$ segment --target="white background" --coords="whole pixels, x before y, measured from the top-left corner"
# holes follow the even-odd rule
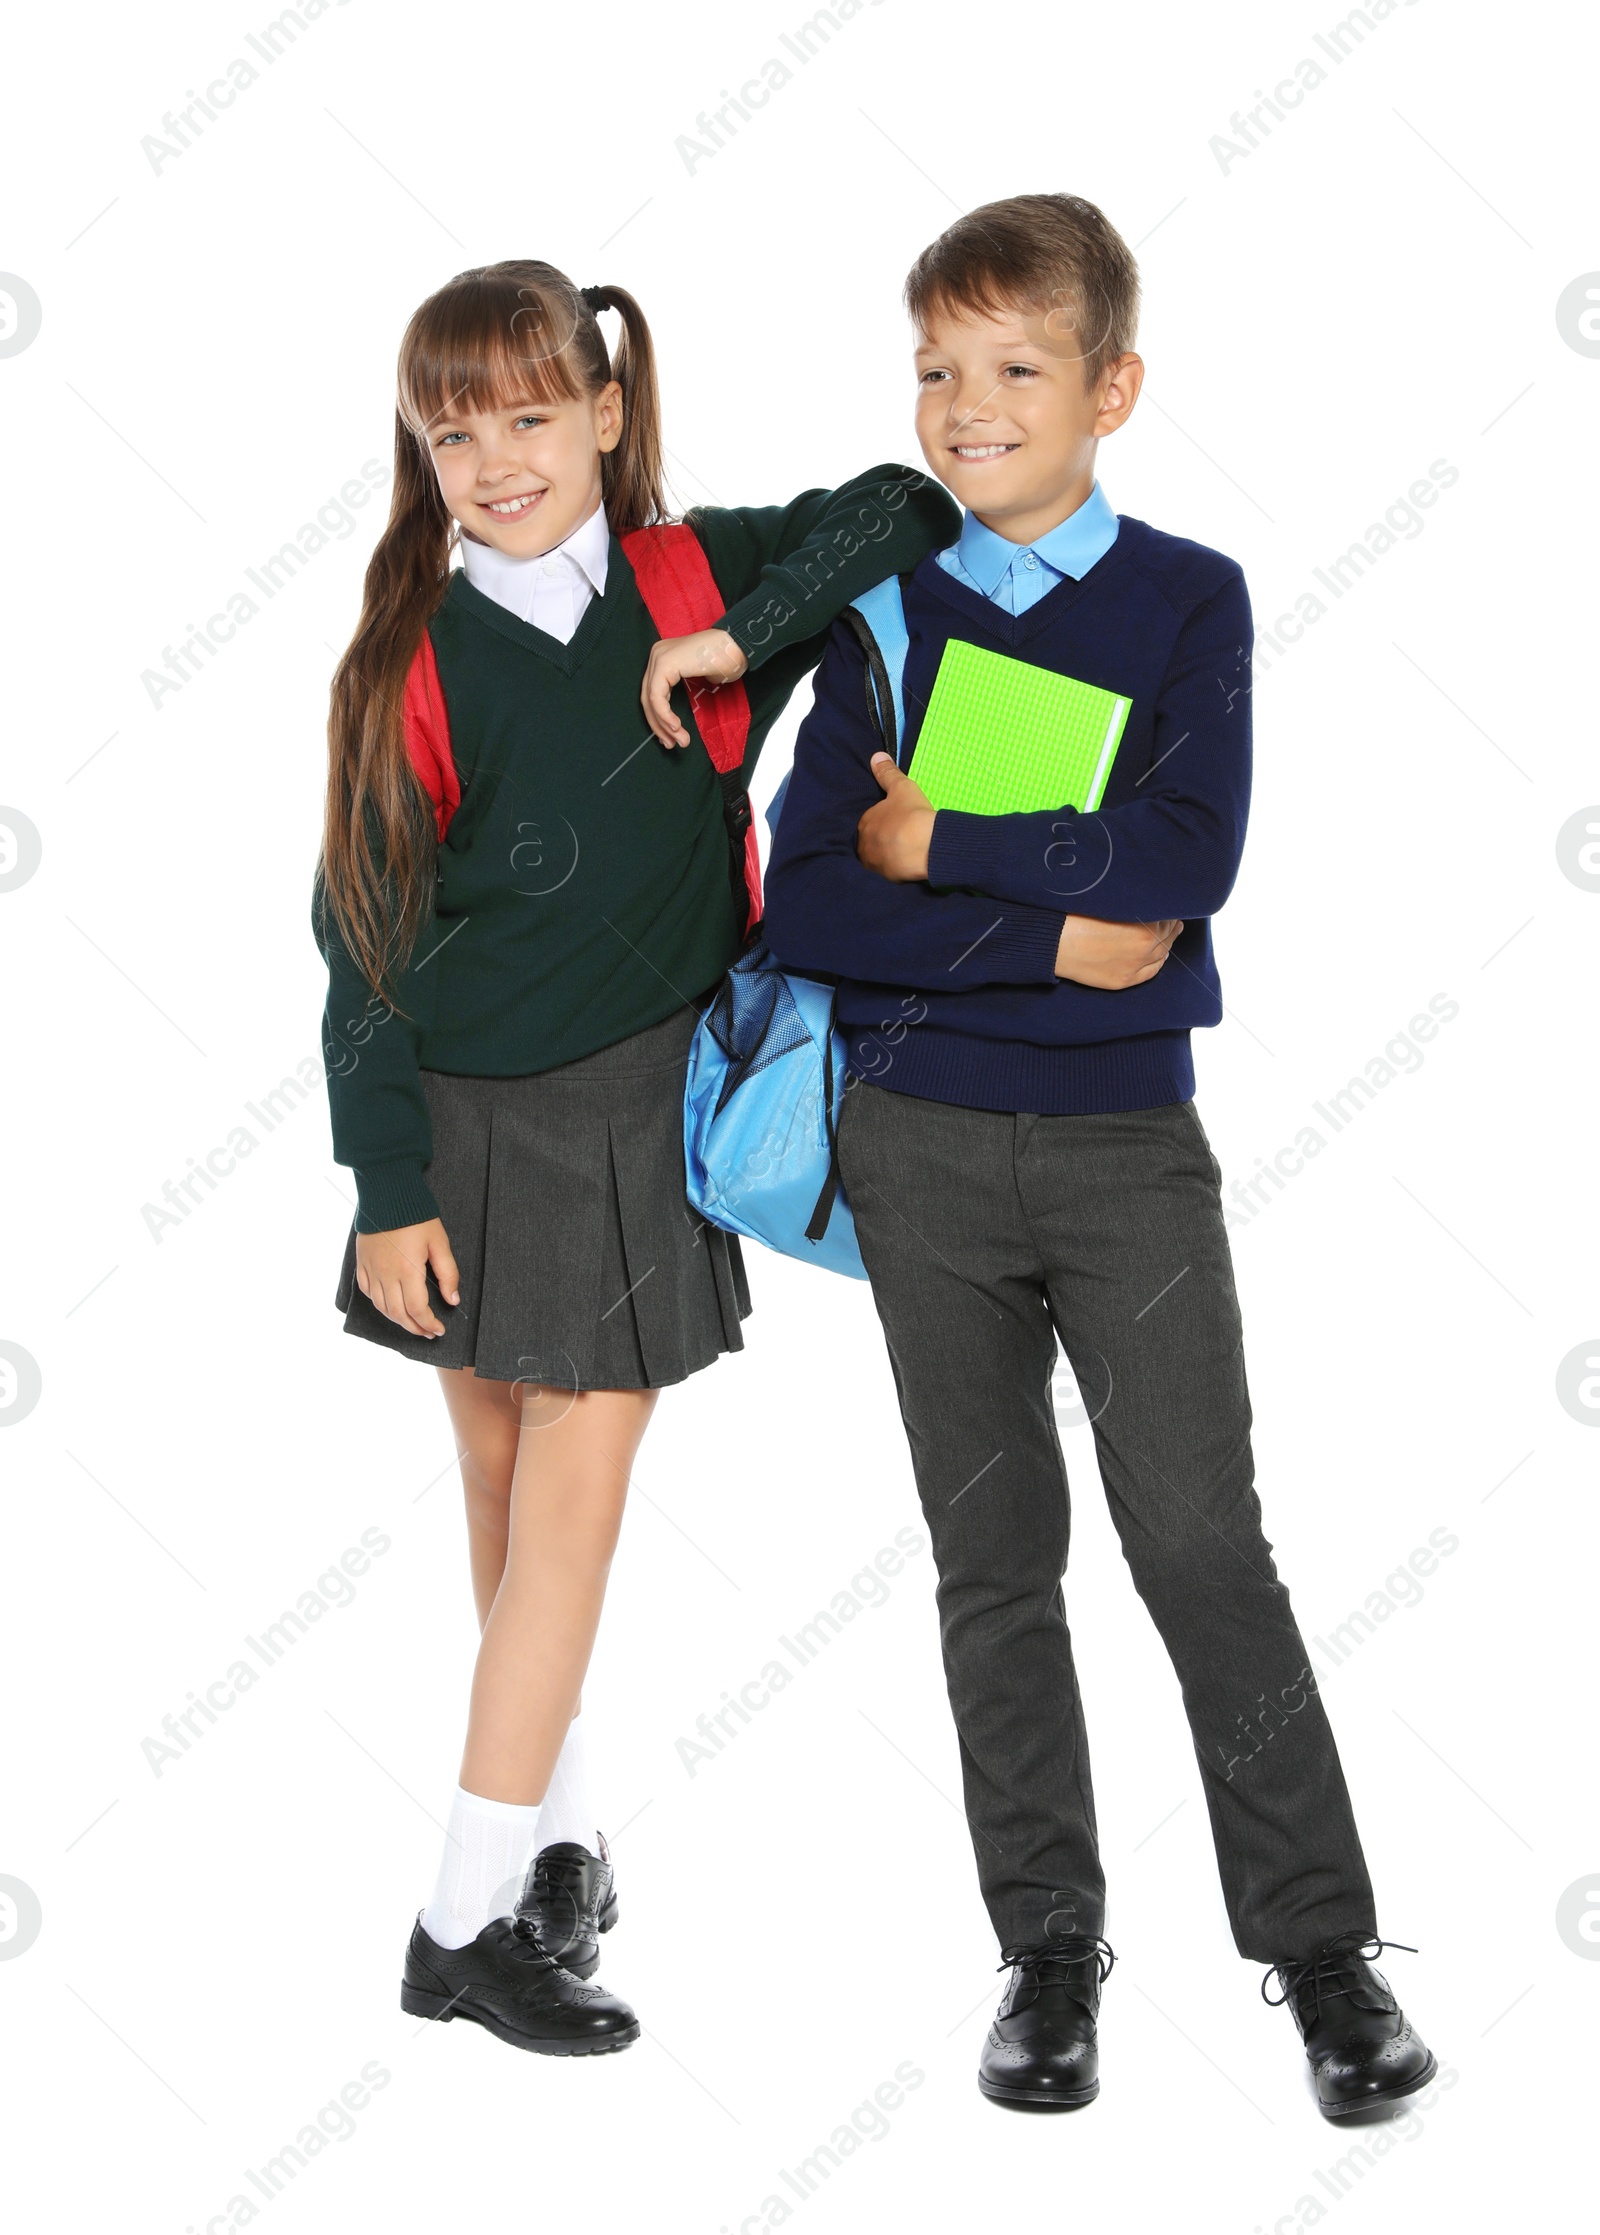
[[[1557,331],[1557,297],[1600,262],[1592,187],[1594,55],[1576,10],[1417,1],[1380,18],[1341,65],[1313,43],[1339,12],[1266,5],[1088,11],[869,5],[803,67],[780,45],[803,9],[346,5],[322,14],[188,149],[155,169],[140,144],[262,26],[227,6],[33,11],[13,26],[0,263],[37,291],[43,330],[0,366],[8,474],[6,803],[42,834],[42,867],[0,900],[9,1076],[1,1336],[37,1361],[43,1395],[4,1437],[6,1769],[0,1872],[37,1896],[43,1927],[25,1950],[0,1903],[7,2167],[21,2225],[172,2231],[278,2226],[766,2228],[779,2197],[808,2229],[1048,2224],[1248,2231],[1545,2220],[1574,2151],[1600,1944],[1557,1932],[1559,1898],[1600,1878],[1585,1697],[1597,1413],[1557,1401],[1560,1363],[1595,1339],[1591,891],[1556,834],[1600,795],[1578,659],[1593,634],[1593,417],[1600,365]],[[1289,2016],[1265,2011],[1227,1933],[1176,1683],[1122,1566],[1080,1434],[1069,1602],[1092,1732],[1115,1944],[1099,2104],[1053,2122],[998,2112],[973,2086],[996,1960],[961,1823],[926,1552],[694,1778],[675,1745],[918,1514],[868,1292],[753,1252],[748,1350],[665,1397],[645,1447],[585,1706],[623,1902],[601,1977],[641,2011],[641,2045],[597,2064],[523,2058],[469,2027],[421,2028],[397,2010],[401,1950],[433,1875],[475,1646],[450,1438],[433,1377],[343,1336],[330,1299],[351,1209],[318,1092],[158,1243],[141,1212],[316,1047],[322,985],[308,926],[328,682],[379,517],[370,506],[182,690],[152,705],[140,677],[390,442],[393,356],[407,314],[455,269],[515,253],[635,290],[656,328],[678,498],[767,502],[915,449],[900,279],[959,209],[1037,188],[1089,195],[1139,248],[1148,389],[1099,465],[1116,507],[1237,555],[1268,623],[1438,459],[1460,479],[1256,684],[1257,790],[1243,874],[1216,932],[1229,1020],[1197,1041],[1200,1107],[1230,1184],[1249,1177],[1440,993],[1460,1012],[1312,1163],[1235,1227],[1266,1520],[1307,1635],[1326,1635],[1440,1528],[1459,1545],[1325,1680],[1389,1934],[1421,1946],[1386,1965],[1450,2076],[1386,2151],[1329,2176],[1356,2142],[1317,2118]],[[369,1528],[390,1549],[255,1687],[157,1777],[141,1748]],[[271,2203],[246,2181],[369,2064],[389,2080]],[[804,2203],[782,2180],[904,2064],[922,2080]],[[693,171],[674,143],[772,56],[794,79]],[[1328,78],[1226,169],[1210,142],[1307,56]],[[770,744],[758,796],[782,773],[799,705]]]

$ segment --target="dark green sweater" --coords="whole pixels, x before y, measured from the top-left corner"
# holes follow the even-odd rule
[[[618,541],[612,537],[605,595],[593,598],[567,645],[504,610],[457,573],[430,627],[462,795],[439,849],[433,908],[389,1006],[376,1000],[316,907],[313,919],[331,977],[323,1034],[336,1160],[355,1172],[359,1232],[391,1230],[438,1215],[422,1173],[433,1151],[420,1070],[499,1078],[537,1073],[597,1051],[655,1023],[711,987],[740,950],[743,928],[718,782],[680,685],[673,702],[694,743],[668,750],[650,736],[639,698],[655,629]],[[857,594],[952,540],[961,518],[949,497],[923,475],[891,464],[779,507],[700,510],[690,515],[727,608],[719,623],[746,651],[750,728],[744,778],[795,685],[819,660],[829,625]]]

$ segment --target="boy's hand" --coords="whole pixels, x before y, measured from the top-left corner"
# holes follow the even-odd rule
[[[731,634],[721,629],[708,629],[683,637],[659,640],[652,648],[641,693],[642,705],[651,731],[666,748],[687,746],[692,738],[670,707],[670,692],[676,683],[688,677],[702,678],[715,686],[742,678],[748,664],[745,654]]]
[[[1119,990],[1148,981],[1160,972],[1183,925],[1182,920],[1166,920],[1152,924],[1125,924],[1070,914],[1064,921],[1055,964],[1056,977],[1107,990]]]
[[[358,1286],[380,1312],[406,1331],[434,1339],[446,1331],[433,1313],[427,1296],[426,1269],[431,1264],[438,1287],[449,1305],[460,1304],[459,1275],[442,1221],[437,1218],[406,1228],[356,1236],[356,1275]]]
[[[865,866],[893,882],[926,881],[935,813],[920,787],[899,769],[887,751],[873,754],[870,767],[887,796],[860,817],[857,828],[857,854]]]

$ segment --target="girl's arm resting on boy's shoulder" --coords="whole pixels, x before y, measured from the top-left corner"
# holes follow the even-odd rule
[[[736,641],[752,669],[819,636],[853,599],[891,575],[911,571],[928,553],[954,540],[960,528],[961,512],[942,486],[917,469],[890,462],[873,467],[833,489],[808,490],[784,506],[701,509],[688,515],[706,548],[712,571],[730,604],[717,625]]]
[[[1003,817],[939,811],[929,841],[928,874],[936,886],[951,885],[1031,905],[1078,909],[1121,921],[1211,917],[1222,907],[1235,881],[1244,839],[1250,792],[1251,738],[1249,682],[1250,616],[1242,578],[1236,576],[1189,618],[1179,635],[1156,706],[1151,770],[1134,801],[1091,814],[1069,808]]]
[[[1051,985],[1054,981],[1065,910],[1002,904],[964,892],[937,894],[923,884],[891,883],[865,866],[855,852],[856,825],[864,809],[882,796],[869,763],[880,742],[866,706],[864,657],[853,635],[836,627],[816,678],[815,703],[799,732],[793,769],[765,883],[767,937],[779,961],[794,968],[929,991],[958,991],[984,984]]]

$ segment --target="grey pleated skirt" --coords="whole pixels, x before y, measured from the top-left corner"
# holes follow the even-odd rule
[[[460,1271],[460,1305],[447,1306],[429,1272],[428,1299],[447,1332],[432,1340],[408,1334],[379,1312],[355,1283],[355,1229],[349,1236],[336,1301],[348,1331],[434,1367],[472,1367],[482,1377],[569,1389],[633,1389],[674,1384],[743,1344],[740,1323],[751,1307],[738,1238],[705,1224],[686,1201],[682,1107],[688,1051],[700,1005],[690,1005],[611,1047],[543,1073],[515,1078],[465,1077],[424,1070],[421,1077],[432,1120],[433,1158],[426,1171]]]

